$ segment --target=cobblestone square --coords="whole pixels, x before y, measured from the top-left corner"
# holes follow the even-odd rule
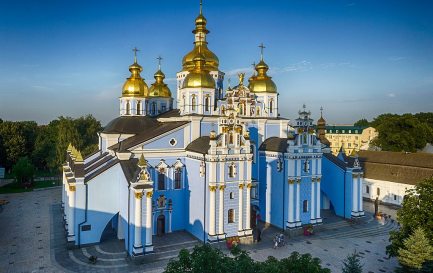
[[[60,187],[44,190],[15,194],[0,195],[0,199],[5,199],[11,202],[4,206],[0,216],[0,273],[9,272],[13,273],[24,272],[162,272],[169,258],[177,257],[177,252],[182,248],[192,249],[199,242],[190,235],[184,232],[176,232],[160,238],[155,238],[155,254],[145,258],[142,264],[137,264],[127,259],[121,242],[112,240],[99,245],[84,247],[80,249],[67,250],[65,244],[60,205],[61,193]],[[395,258],[389,259],[385,253],[385,248],[388,243],[388,232],[397,228],[397,224],[390,220],[379,222],[372,218],[371,213],[357,223],[353,224],[334,217],[324,218],[325,223],[316,234],[310,237],[294,236],[288,239],[286,246],[276,249],[272,249],[272,237],[278,233],[277,229],[271,227],[264,229],[262,243],[244,246],[255,260],[264,260],[270,255],[279,258],[287,257],[293,250],[302,253],[311,253],[313,257],[319,257],[322,261],[322,265],[329,268],[334,272],[341,272],[342,259],[348,254],[356,250],[361,255],[364,266],[364,272],[392,272],[398,264]],[[98,255],[98,262],[92,266],[87,260],[90,255]],[[367,210],[373,209],[371,203],[366,202],[365,206]],[[392,214],[393,210],[384,208],[385,212]],[[225,251],[224,243],[214,247],[219,247]]]

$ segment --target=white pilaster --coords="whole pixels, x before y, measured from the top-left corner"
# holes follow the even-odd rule
[[[250,225],[251,211],[250,213],[251,207],[251,203],[250,199],[251,199],[250,195],[251,189],[251,183],[249,183],[247,184],[246,195],[246,216],[245,229],[247,230],[251,229]],[[248,165],[250,165],[250,162],[248,162]]]
[[[75,185],[69,185],[69,194],[68,203],[69,205],[68,210],[69,208],[68,217],[68,241],[74,241],[75,229],[75,189],[76,191]]]
[[[300,207],[301,203],[300,196],[300,187],[301,185],[300,180],[301,179],[297,180],[296,189],[296,226],[300,226],[301,225],[300,216]]]
[[[147,192],[146,195],[146,226],[145,224],[146,230],[146,235],[145,252],[152,252],[153,250],[152,237],[153,230],[152,232],[152,200],[153,192]]]
[[[317,181],[316,184],[316,220],[317,223],[322,222],[321,215],[321,182],[320,184],[321,178],[317,178],[316,181]]]
[[[311,185],[311,195],[310,216],[310,223],[314,223],[316,222],[315,219],[316,215],[315,214],[315,208],[316,210],[315,201],[316,197],[315,192],[315,178],[312,178]]]
[[[238,231],[242,231],[243,229],[243,184],[240,184],[239,187],[239,211],[238,216],[239,214],[238,221]]]
[[[224,190],[225,186],[223,185],[222,185],[218,188],[220,189],[219,194],[219,219],[218,234],[220,235],[224,234]]]
[[[142,207],[142,193],[140,192],[136,192],[135,195],[135,203],[134,224],[135,222],[134,229],[134,240],[133,253],[134,255],[138,255],[143,254],[142,240],[141,235],[142,219],[141,215]]]
[[[209,200],[210,206],[210,210],[209,229],[209,235],[213,236],[214,235],[215,235],[215,196],[216,186],[210,186],[210,196]]]
[[[352,216],[358,216],[358,200],[359,196],[358,195],[358,186],[359,188],[357,178],[354,174],[354,176],[352,176]]]
[[[294,182],[293,178],[288,180],[289,186],[288,192],[289,190],[288,197],[288,225],[286,225],[290,228],[295,227],[294,212],[294,206],[295,202],[294,197]]]

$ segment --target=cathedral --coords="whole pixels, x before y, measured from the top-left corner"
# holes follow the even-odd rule
[[[252,75],[246,81],[244,73],[239,73],[237,85],[224,88],[224,73],[219,70],[219,59],[209,48],[206,40],[209,30],[200,4],[200,11],[195,21],[193,49],[183,57],[181,71],[176,74],[177,88],[175,102],[160,65],[154,75],[154,82],[149,86],[141,76],[142,67],[138,62],[135,48],[134,61],[129,67],[130,74],[123,86],[119,100],[119,116],[108,123],[99,136],[99,150],[85,159],[74,146],[69,145],[63,171],[62,203],[67,241],[72,247],[99,243],[106,228],[113,228],[119,240],[124,240],[125,252],[134,257],[153,253],[153,237],[181,230],[188,232],[200,240],[210,243],[236,237],[247,243],[252,241],[252,234],[259,221],[284,230],[301,228],[305,225],[322,225],[321,210],[332,210],[336,215],[346,218],[363,217],[362,189],[363,173],[357,157],[348,157],[342,152],[333,156],[324,132],[326,123],[322,116],[315,124],[305,104],[299,112],[299,117],[293,121],[279,116],[278,88],[268,73],[269,67],[264,58],[262,45],[260,58]]]

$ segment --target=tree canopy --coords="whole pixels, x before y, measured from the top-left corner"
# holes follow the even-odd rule
[[[407,238],[403,241],[404,247],[398,250],[398,259],[401,265],[410,269],[415,269],[420,270],[427,261],[433,261],[433,247],[427,238],[423,228],[419,227]]]
[[[180,251],[177,259],[173,259],[166,265],[165,273],[178,273],[182,272],[199,273],[224,273],[228,272],[233,273],[265,273],[269,272],[282,273],[331,273],[329,269],[321,267],[319,258],[312,258],[310,254],[300,254],[294,251],[289,257],[279,260],[271,256],[264,262],[255,261],[250,257],[246,251],[238,251],[234,257],[227,256],[218,249],[214,248],[208,244],[194,247],[192,253],[184,249]]]
[[[387,246],[387,253],[392,256],[398,256],[399,249],[405,249],[404,240],[408,238],[417,228],[421,227],[425,231],[425,235],[431,244],[433,245],[433,177],[423,180],[412,189],[407,191],[402,203],[402,207],[397,211],[397,219],[401,226],[400,230],[391,231],[390,236],[390,240],[391,244]]]
[[[425,147],[427,143],[433,143],[433,113],[420,113],[416,114],[405,114],[401,115],[393,114],[382,114],[375,118],[370,124],[372,126],[378,131],[379,135],[373,142],[372,144],[380,148],[385,151],[398,151],[415,152]],[[364,122],[361,120],[357,122]]]
[[[32,121],[18,121],[20,122],[4,121],[0,122],[0,164],[9,169],[18,162],[19,158],[27,157],[36,168],[54,170],[58,168],[64,162],[66,150],[69,143],[71,143],[80,150],[85,157],[98,149],[98,137],[97,133],[102,130],[101,123],[92,116],[88,115],[75,119],[68,117],[61,117],[52,121],[47,125],[37,125],[37,123]]]

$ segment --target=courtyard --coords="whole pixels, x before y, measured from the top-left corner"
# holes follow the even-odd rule
[[[200,242],[186,232],[176,232],[160,237],[154,237],[155,254],[149,255],[140,263],[136,263],[127,258],[122,248],[123,243],[109,236],[102,244],[68,250],[65,243],[61,207],[61,188],[53,188],[29,192],[0,195],[0,199],[8,200],[9,204],[5,205],[0,213],[0,272],[134,272],[162,272],[169,259],[176,257],[179,250],[183,248],[190,249]],[[393,272],[398,263],[395,258],[388,258],[385,253],[385,249],[388,242],[388,232],[397,228],[397,223],[389,219],[385,221],[378,221],[373,218],[371,213],[366,213],[365,217],[356,222],[352,223],[333,216],[324,214],[324,223],[313,236],[306,237],[301,235],[287,234],[287,245],[276,249],[272,248],[272,237],[280,231],[272,227],[264,228],[261,242],[253,245],[242,246],[257,260],[264,260],[269,256],[280,258],[287,257],[293,250],[302,253],[310,253],[314,257],[321,258],[323,266],[329,268],[334,272],[341,272],[341,261],[350,253],[356,251],[361,255],[364,266],[364,272]],[[90,264],[87,259],[91,256],[98,256],[97,264]],[[395,215],[395,210],[383,207],[383,211],[391,215]],[[366,210],[371,212],[373,208],[372,203],[366,202],[365,206]],[[226,251],[225,244],[214,245]]]

